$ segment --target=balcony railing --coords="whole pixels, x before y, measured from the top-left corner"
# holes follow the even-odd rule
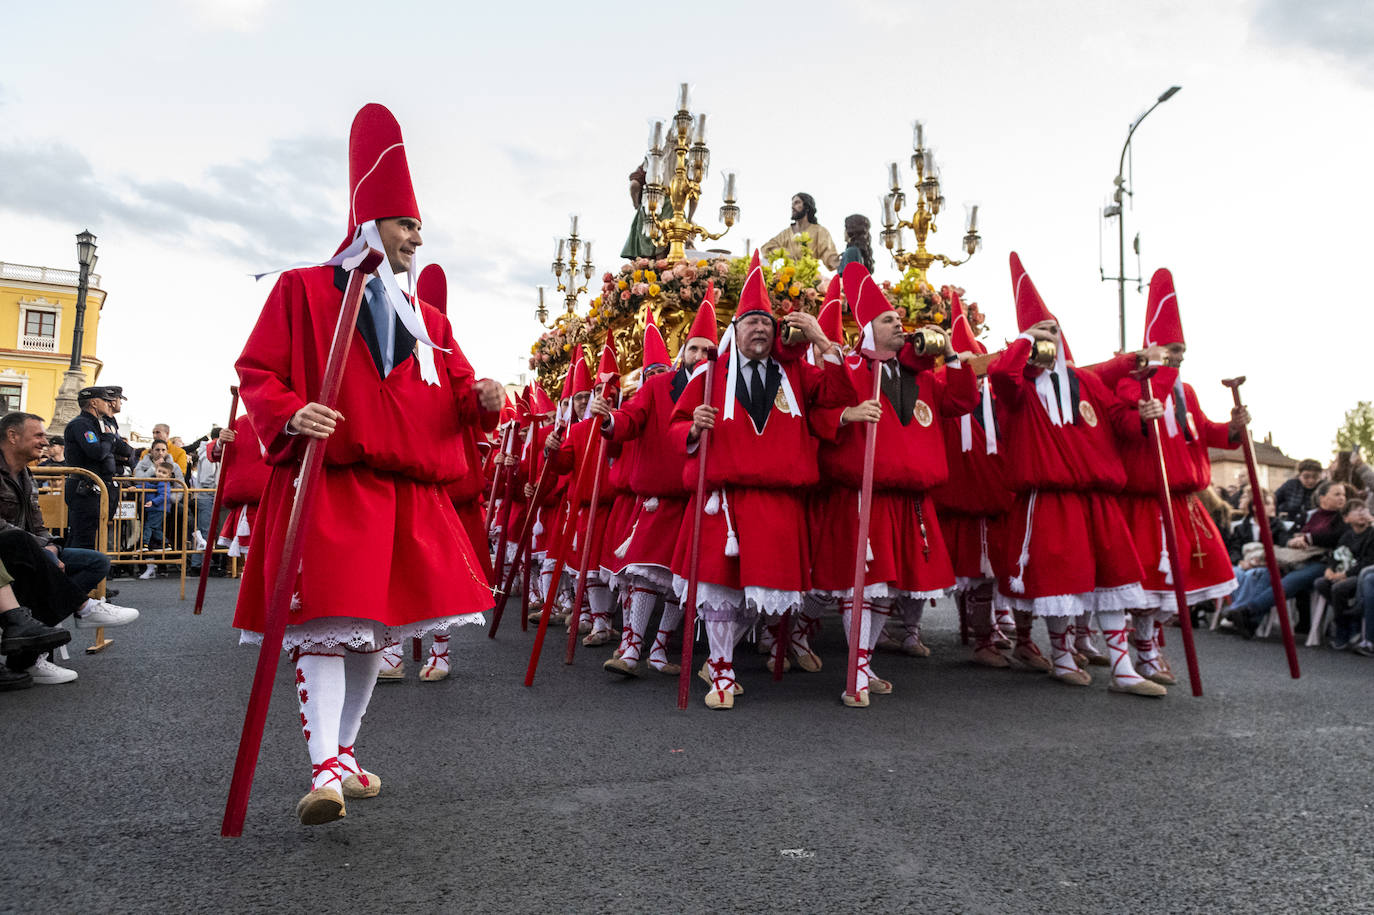
[[[74,270],[17,264],[0,261],[0,279],[10,279],[73,286],[77,286],[79,281],[79,272]],[[101,279],[100,274],[90,274],[88,284],[99,289]]]
[[[36,350],[47,352],[56,352],[57,348],[56,336],[31,335],[25,334],[21,336],[21,348]]]

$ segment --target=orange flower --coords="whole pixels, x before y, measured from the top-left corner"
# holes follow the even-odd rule
[[[794,282],[788,289],[789,296],[795,298],[800,294],[801,288],[800,284]]]
[[[625,291],[628,287],[627,281],[622,279],[617,282],[617,286],[618,290]]]

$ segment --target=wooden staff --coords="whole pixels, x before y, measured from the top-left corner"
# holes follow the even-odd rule
[[[595,440],[591,450],[591,459],[595,474],[593,479],[589,505],[583,514],[586,518],[586,532],[580,547],[580,561],[573,605],[573,617],[570,623],[564,664],[572,664],[580,627],[582,601],[586,595],[587,581],[597,513],[599,508],[600,489],[604,467],[605,439],[600,430],[600,419],[596,418],[590,434]],[[576,499],[577,493],[572,492],[570,496]]]
[[[223,494],[227,475],[225,457],[228,443],[219,443],[219,471],[216,477],[216,483],[209,528],[209,534],[202,559],[194,608],[194,615],[200,615],[202,611],[214,546],[218,538],[217,519],[222,506]],[[228,422],[225,428],[231,430],[236,419],[239,401],[239,390],[237,386],[230,386],[231,406]],[[216,443],[207,444],[207,459],[210,450]]]
[[[865,433],[863,473],[859,503],[859,516],[849,632],[849,648],[846,687],[846,696],[856,699],[859,655],[862,630],[861,624],[867,560],[868,538],[871,521],[872,496],[876,451],[877,423],[866,423]],[[877,400],[881,392],[882,367],[877,360],[868,360],[868,366],[873,378],[871,400]]]
[[[222,836],[236,837],[241,835],[284,635],[287,614],[305,545],[303,535],[314,489],[320,474],[327,440],[311,437],[306,444],[284,539],[281,557],[269,595],[260,650],[221,829]],[[370,247],[360,254],[352,269],[329,352],[317,402],[330,407],[337,401],[348,352],[355,331],[366,278],[382,263],[384,254]]]
[[[689,700],[696,614],[696,599],[699,582],[700,543],[706,488],[707,464],[712,429],[703,429],[698,442],[698,468],[689,545],[689,560],[687,584],[683,605],[681,664],[679,676],[678,710],[686,710]],[[703,405],[712,406],[714,377],[717,357],[716,347],[710,347],[706,354]]]
[[[560,546],[560,555],[554,567],[551,583],[545,598],[524,682],[527,687],[532,686],[562,572],[566,564],[561,555],[567,550],[563,546],[576,528],[576,524],[579,513],[570,503],[567,515],[563,520],[557,541]],[[600,449],[590,449],[585,452],[581,463],[569,484],[569,495],[575,495],[579,490],[580,484],[588,470],[591,456]],[[552,463],[551,456],[545,463],[545,469]],[[577,608],[572,613],[579,618]],[[573,626],[575,635],[576,625],[574,621]]]
[[[1171,568],[1171,575],[1192,693],[1196,697],[1201,697],[1203,692],[1193,635],[1191,615],[1187,600],[1184,577],[1187,566],[1181,562],[1177,539],[1159,418],[1152,421],[1141,420],[1147,427],[1147,434],[1157,460],[1157,499],[1161,516],[1166,548]],[[1152,400],[1154,396],[1149,382],[1156,366],[1151,366],[1136,373],[1139,380],[1142,401]]]
[[[502,579],[505,568],[505,553],[509,538],[509,523],[512,511],[513,494],[516,477],[515,467],[502,467],[505,472],[505,482],[502,488],[502,504],[498,524],[500,531],[494,565],[494,572],[497,582]],[[527,429],[527,444],[533,439],[533,423]]]
[[[1286,600],[1270,527],[1261,492],[1252,440],[1247,427],[1243,427],[1240,436],[1251,488],[1252,508],[1263,546],[1273,594],[1291,677],[1298,680],[1300,673],[1296,645],[1287,609]],[[1239,394],[1239,388],[1246,380],[1245,375],[1235,378],[1223,380],[1222,384],[1231,389],[1235,407],[1243,407]]]
[[[538,512],[539,503],[547,494],[548,487],[552,486],[553,480],[547,478],[551,461],[543,460],[533,494],[529,501],[529,508],[524,515],[517,554],[512,562],[501,587],[495,594],[495,608],[491,627],[488,632],[488,637],[494,639],[503,615],[505,603],[513,587],[516,571],[521,565],[523,552],[525,560],[532,549],[532,531]],[[567,428],[566,420],[560,419],[552,435],[557,436],[564,434]],[[537,454],[532,454],[532,460],[538,460]],[[521,628],[527,630],[527,622]],[[527,590],[529,580],[525,581]]]
[[[774,682],[781,681],[786,661],[788,644],[790,640],[792,611],[788,610],[783,613],[779,623],[777,637],[775,641],[773,659],[773,670],[772,675]]]
[[[530,607],[529,595],[530,589],[531,556],[532,550],[530,540],[532,536],[527,527],[520,543],[517,547],[517,555],[512,564],[512,572],[517,565],[521,568],[520,575],[522,587],[521,612],[521,625],[522,631],[528,631],[528,619]],[[523,562],[519,561],[523,553]]]

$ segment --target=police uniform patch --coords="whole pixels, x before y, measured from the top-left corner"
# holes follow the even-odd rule
[[[1091,427],[1096,427],[1098,424],[1098,418],[1094,409],[1091,404],[1086,401],[1080,401],[1079,408],[1079,412],[1086,423]]]
[[[97,443],[97,437],[95,433],[90,431],[84,433],[85,442],[92,444]]]

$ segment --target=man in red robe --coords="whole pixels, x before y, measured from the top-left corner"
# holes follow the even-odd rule
[[[207,453],[210,462],[223,462],[220,471],[223,480],[222,499],[225,518],[222,529],[217,535],[219,545],[227,547],[228,555],[236,557],[246,556],[249,550],[259,502],[271,472],[264,458],[264,449],[256,434],[247,412],[236,418],[231,427],[222,429],[218,438],[210,444]],[[229,443],[235,447],[225,449]]]
[[[471,367],[458,351],[446,318],[435,309],[401,293],[395,275],[411,270],[421,228],[399,126],[386,108],[372,103],[356,115],[350,137],[350,248],[381,247],[387,257],[371,280],[346,357],[339,398],[333,409],[316,401],[349,275],[332,265],[286,271],[277,281],[237,363],[241,393],[272,469],[260,503],[255,542],[242,579],[234,622],[246,641],[260,643],[271,586],[278,573],[295,578],[284,643],[294,662],[301,723],[313,768],[309,791],[296,807],[299,820],[308,826],[344,816],[344,797],[372,797],[381,789],[379,778],[361,767],[354,747],[386,643],[465,623],[481,623],[492,599],[479,560],[443,488],[480,469],[469,465],[461,444],[463,432],[499,409],[502,393],[495,381],[475,381]],[[323,471],[302,536],[305,546],[299,570],[279,569],[301,456],[310,437],[325,440]]]
[[[1137,416],[1147,421],[1161,416],[1162,443],[1183,580],[1189,606],[1226,596],[1237,587],[1226,545],[1209,512],[1202,506],[1196,494],[1212,483],[1208,448],[1235,449],[1249,416],[1244,407],[1234,407],[1229,423],[1212,422],[1202,411],[1193,388],[1181,380],[1179,370],[1186,348],[1172,275],[1162,268],[1152,276],[1145,319],[1144,342],[1146,358],[1164,363],[1148,381],[1148,398],[1142,393],[1140,381],[1128,374],[1136,362],[1131,353],[1103,365],[1102,380],[1113,386],[1132,417],[1120,442],[1127,483],[1121,501],[1144,574],[1145,606],[1134,612],[1138,672],[1156,682],[1170,686],[1177,681],[1158,647],[1158,624],[1177,612],[1173,573],[1164,540],[1163,521],[1158,500],[1158,454]]]
[[[710,709],[729,709],[740,690],[733,669],[734,645],[758,614],[769,619],[797,609],[810,586],[811,553],[802,494],[819,479],[816,434],[811,425],[813,409],[846,405],[849,388],[836,346],[826,339],[814,317],[801,312],[789,313],[783,321],[824,351],[823,369],[809,365],[798,350],[782,346],[756,254],[741,293],[728,352],[704,368],[714,375],[712,403],[704,403],[705,372],[699,369],[677,401],[669,432],[689,456],[684,468],[684,482],[695,487],[700,433],[713,428],[707,466],[707,488],[701,533],[697,608],[707,631],[711,654],[699,675],[711,684],[705,700]],[[679,597],[687,588],[690,541],[683,530],[672,563]]]
[[[899,601],[911,606],[945,594],[956,582],[929,491],[948,479],[942,420],[966,414],[977,400],[974,372],[961,364],[960,357],[946,341],[944,373],[935,373],[931,356],[918,356],[907,339],[900,317],[861,263],[848,265],[846,286],[859,288],[853,310],[862,332],[859,352],[844,363],[853,407],[816,410],[813,421],[835,425],[825,429],[819,455],[821,473],[833,482],[826,503],[820,507],[818,529],[825,537],[824,548],[813,551],[812,587],[839,599],[848,637],[855,608],[860,615],[856,695],[842,693],[842,702],[851,707],[868,707],[870,693],[890,694],[893,685],[873,672],[870,659],[885,622]],[[867,425],[876,424],[874,473],[863,593],[854,594],[860,491],[862,486]],[[876,372],[880,373],[878,399],[872,399]]]
[[[1068,685],[1090,685],[1092,676],[1077,665],[1069,641],[1070,622],[1080,615],[1097,613],[1112,657],[1111,691],[1153,696],[1165,695],[1165,688],[1138,675],[1130,661],[1126,612],[1144,602],[1140,567],[1116,496],[1126,481],[1115,439],[1129,421],[1123,403],[1092,373],[1076,369],[1058,323],[1041,299],[1015,252],[1011,254],[1011,268],[1020,335],[988,369],[998,405],[1004,407],[1008,483],[1018,493],[1009,519],[1004,566],[998,586],[1014,608],[1044,618],[1051,637],[1053,677]],[[1037,340],[1056,344],[1057,360],[1050,370],[1034,365],[1029,358]]]
[[[643,641],[654,606],[661,597],[664,608],[648,659],[649,667],[668,675],[678,674],[680,666],[668,660],[667,641],[682,619],[681,605],[673,588],[672,559],[691,493],[683,479],[684,454],[670,433],[670,419],[695,367],[718,342],[713,298],[709,291],[694,319],[674,371],[657,325],[646,324],[641,388],[615,411],[603,398],[593,398],[588,410],[602,419],[603,434],[613,443],[636,446],[627,481],[635,500],[629,526],[616,549],[625,563],[617,576],[628,588],[625,625],[619,655],[605,661],[604,669],[627,677],[642,674]]]

